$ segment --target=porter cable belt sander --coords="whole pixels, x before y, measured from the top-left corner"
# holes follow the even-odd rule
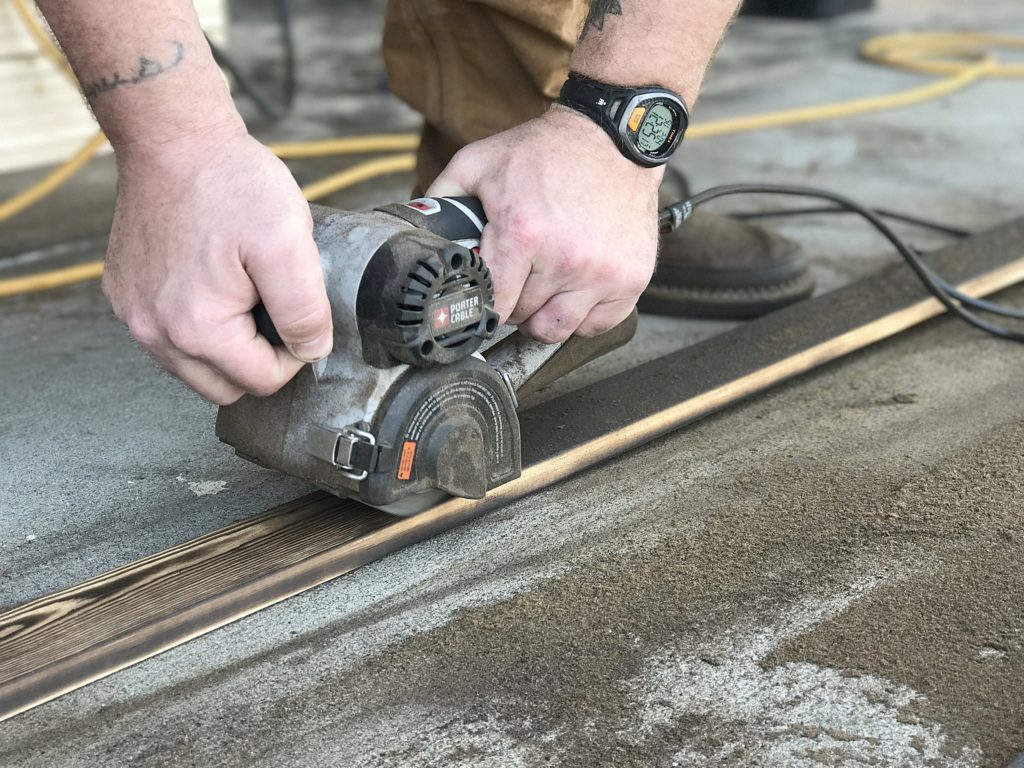
[[[216,434],[246,459],[309,481],[335,495],[355,498],[394,514],[414,514],[435,503],[443,493],[473,499],[519,476],[521,469],[518,399],[629,340],[636,329],[636,313],[615,329],[594,339],[573,338],[561,345],[544,345],[526,338],[509,326],[499,328],[490,273],[479,254],[479,242],[486,219],[479,201],[471,198],[423,198],[406,203],[384,206],[370,213],[351,213],[313,206],[314,230],[333,314],[335,349],[326,359],[306,367],[274,396],[263,398],[248,396],[219,410]],[[282,343],[262,304],[255,309],[258,329],[274,344]]]

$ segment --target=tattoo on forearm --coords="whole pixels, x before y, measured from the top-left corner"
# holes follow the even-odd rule
[[[620,0],[591,0],[591,5],[582,29],[581,39],[585,37],[591,29],[595,29],[603,32],[606,15],[622,15],[622,9]]]
[[[91,99],[103,93],[123,87],[137,85],[145,81],[153,79],[177,67],[185,57],[185,46],[175,40],[172,44],[175,52],[171,58],[164,62],[143,56],[139,58],[136,70],[127,76],[123,76],[116,71],[111,77],[104,77],[100,79],[83,85],[82,91],[86,98]]]

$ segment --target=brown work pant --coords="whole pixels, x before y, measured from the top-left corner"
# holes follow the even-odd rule
[[[419,190],[425,190],[462,146],[519,124],[542,114],[556,97],[567,75],[569,59],[589,5],[588,0],[390,0],[386,17],[383,46],[392,91],[424,115],[425,123],[418,156],[417,175]]]

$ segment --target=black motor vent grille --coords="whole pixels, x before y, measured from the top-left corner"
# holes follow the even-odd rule
[[[490,271],[476,252],[454,244],[444,252],[418,259],[406,273],[395,308],[395,325],[402,339],[402,352],[392,348],[392,353],[401,360],[422,365],[451,362],[473,353],[479,346],[480,341],[492,336],[498,325],[498,319],[493,309],[493,283]]]

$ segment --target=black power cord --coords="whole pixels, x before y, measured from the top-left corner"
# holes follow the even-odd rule
[[[871,208],[873,212],[882,217],[954,237],[963,238],[973,234],[968,230],[915,215],[879,208]],[[976,309],[993,314],[1018,320],[1024,320],[1024,310],[1001,305],[968,296],[932,271],[933,277],[953,298]],[[743,220],[814,214],[849,214],[855,211],[831,206],[765,210],[742,212],[730,212],[729,217]],[[920,257],[920,251],[913,249]]]
[[[285,110],[289,112],[293,107],[296,90],[296,74],[297,70],[291,0],[277,0],[276,4],[280,31],[284,70],[283,93]]]
[[[207,42],[217,65],[229,72],[238,90],[250,99],[265,116],[272,120],[281,119],[289,114],[293,106],[296,89],[296,62],[291,5],[290,0],[276,0],[275,5],[280,31],[284,70],[283,74],[282,101],[278,102],[268,97],[243,74],[235,61],[207,37]]]
[[[962,238],[973,234],[971,231],[918,216],[881,208],[874,207],[870,209],[882,218],[890,219],[922,228],[931,230],[954,237]],[[848,214],[854,211],[832,206],[764,210],[743,212],[730,212],[729,217],[748,220],[753,219],[814,214]]]
[[[932,295],[950,312],[974,327],[1001,338],[1024,343],[1024,333],[999,326],[980,317],[965,307],[1014,319],[1024,319],[1024,311],[1002,306],[967,296],[939,276],[925,264],[919,253],[905,243],[886,223],[883,217],[898,219],[913,224],[934,229],[958,236],[968,234],[961,230],[907,215],[872,210],[842,195],[825,190],[801,186],[758,184],[736,184],[714,187],[661,210],[659,214],[659,227],[662,233],[670,232],[682,225],[697,207],[717,198],[741,194],[772,194],[820,199],[829,201],[838,207],[768,212],[759,215],[788,215],[792,214],[849,212],[859,214],[892,244]],[[750,219],[760,214],[748,215]]]

